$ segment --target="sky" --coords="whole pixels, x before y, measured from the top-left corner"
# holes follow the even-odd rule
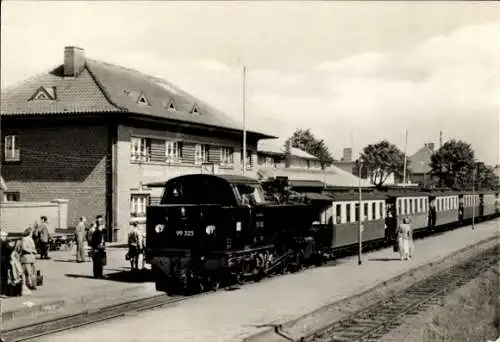
[[[404,130],[408,130],[407,154],[414,153],[427,142],[439,143],[439,132],[443,131],[443,140],[460,139],[472,144],[477,159],[490,164],[500,164],[499,134],[500,124],[500,8],[497,2],[428,1],[342,2],[229,1],[225,2],[99,1],[1,1],[1,88],[5,88],[62,63],[64,46],[72,45],[82,47],[88,57],[131,68],[166,79],[241,121],[242,115],[243,64],[247,67],[246,88],[247,127],[287,139],[297,128],[310,128],[314,135],[324,139],[335,158],[340,158],[344,147],[352,146],[356,155],[364,146],[386,139],[404,150]]]

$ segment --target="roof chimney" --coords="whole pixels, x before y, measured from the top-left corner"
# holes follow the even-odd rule
[[[343,150],[343,154],[342,161],[347,162],[351,162],[352,160],[352,148],[344,148]]]
[[[85,59],[84,50],[77,47],[69,46],[65,47],[64,54],[64,76],[76,77],[82,70],[85,65]]]
[[[428,143],[424,144],[424,145],[432,151],[434,151],[434,143]]]

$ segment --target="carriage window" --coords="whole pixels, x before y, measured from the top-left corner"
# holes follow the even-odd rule
[[[360,215],[360,208],[359,203],[356,203],[355,206],[355,217],[354,221],[359,221]]]
[[[398,199],[397,204],[397,214],[400,215],[402,211],[402,200],[400,199]]]
[[[384,218],[384,207],[383,203],[379,203],[378,206],[379,204],[379,217],[380,219]]]
[[[368,220],[369,218],[368,213],[369,215],[369,207],[368,203],[365,203],[364,206],[363,216],[362,216],[364,220]]]
[[[409,212],[410,214],[413,213],[413,199],[409,199]]]
[[[403,202],[403,206],[402,213],[403,215],[408,213],[408,204],[407,199],[404,199]]]
[[[351,204],[346,204],[346,222],[348,223],[352,222],[351,217]]]
[[[341,213],[342,215],[341,210],[341,206],[342,205],[338,204],[336,206],[336,223],[339,224],[341,223],[341,216],[342,218]]]
[[[376,212],[377,214],[376,207],[377,203],[375,202],[373,202],[372,205],[372,212],[371,219],[374,220],[376,219]]]
[[[420,207],[421,211],[425,211],[424,204],[424,200],[422,197],[420,200]]]

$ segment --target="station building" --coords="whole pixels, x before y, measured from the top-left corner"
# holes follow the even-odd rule
[[[238,173],[242,172],[242,125],[215,108],[164,80],[122,67],[87,58],[81,48],[67,46],[64,50],[64,62],[59,67],[3,90],[1,96],[1,113],[2,173],[6,186],[4,198],[9,201],[46,201],[61,197],[68,200],[68,227],[75,227],[80,216],[91,218],[98,214],[105,215],[110,241],[125,241],[131,222],[145,223],[145,205],[158,199],[162,189],[145,187],[146,183],[162,181],[182,174],[207,172]],[[247,167],[249,176],[257,176],[257,146],[260,139],[276,138],[259,132],[247,131]]]

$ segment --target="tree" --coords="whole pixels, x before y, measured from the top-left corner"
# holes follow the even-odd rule
[[[384,184],[388,177],[392,174],[397,177],[401,177],[403,174],[405,156],[403,152],[395,145],[384,140],[376,144],[366,146],[363,150],[358,161],[362,163],[362,167],[366,169],[370,177],[371,181],[376,187],[380,187]],[[410,161],[407,159],[407,175]]]
[[[430,165],[431,169],[431,174],[439,179],[440,186],[453,187],[466,187],[471,184],[472,176],[472,171],[475,165],[474,158],[474,152],[469,144],[459,140],[449,140],[438,150],[431,156],[431,161]]]
[[[493,189],[498,187],[498,179],[495,174],[493,167],[488,166],[481,162],[477,162],[476,165],[476,171],[475,176],[474,183],[475,188],[481,189]],[[471,171],[468,182],[468,186],[472,187],[472,178],[474,175]]]
[[[318,140],[311,132],[310,129],[303,130],[301,129],[297,129],[290,138],[285,141],[285,150],[287,150],[289,142],[291,142],[291,147],[298,148],[318,158],[323,168],[332,164],[334,160],[327,146],[323,139]]]

